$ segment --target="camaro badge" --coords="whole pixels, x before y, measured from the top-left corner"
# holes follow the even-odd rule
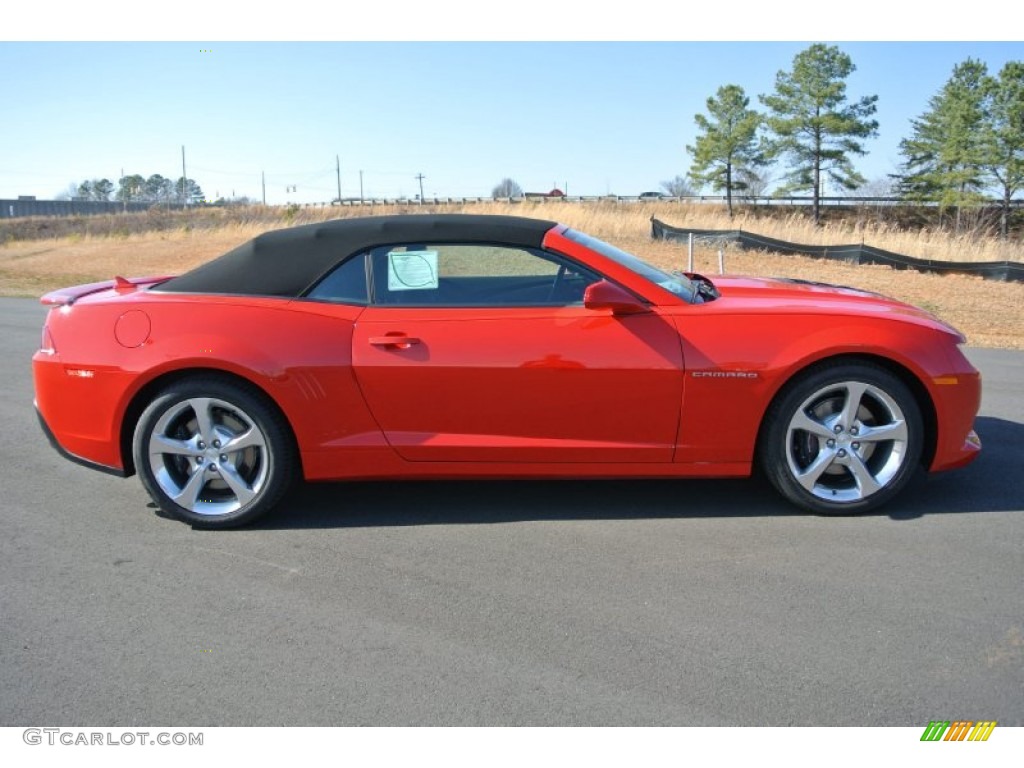
[[[759,378],[759,373],[748,371],[708,371],[693,371],[691,375],[696,378],[724,378],[747,379],[755,379]]]

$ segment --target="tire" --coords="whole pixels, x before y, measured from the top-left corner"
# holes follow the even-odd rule
[[[147,492],[163,511],[198,528],[219,529],[248,524],[270,511],[286,493],[296,475],[297,454],[289,428],[281,415],[257,389],[214,376],[202,376],[179,381],[162,390],[141,414],[133,437],[133,453],[136,469]]]
[[[774,401],[766,416],[759,453],[761,467],[773,486],[789,501],[815,513],[829,515],[858,514],[880,506],[901,491],[920,466],[924,436],[921,411],[911,391],[898,377],[880,366],[869,363],[836,363],[815,369],[794,380]]]

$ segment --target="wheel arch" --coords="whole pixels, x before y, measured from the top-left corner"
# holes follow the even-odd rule
[[[922,447],[921,464],[926,469],[930,466],[934,458],[938,436],[937,414],[935,404],[927,388],[918,376],[908,367],[897,361],[885,356],[867,353],[840,353],[815,360],[791,372],[774,394],[762,413],[758,429],[755,451],[755,466],[758,457],[762,455],[762,447],[769,421],[768,417],[777,402],[783,398],[801,379],[822,369],[844,364],[868,363],[883,368],[898,378],[907,386],[914,398],[921,413],[924,436],[924,443]]]
[[[251,379],[236,373],[219,368],[198,366],[168,371],[158,375],[141,387],[132,397],[123,412],[119,437],[119,447],[126,478],[136,473],[132,445],[136,427],[143,412],[161,390],[174,383],[196,377],[211,377],[244,387],[260,397],[281,416],[283,422],[287,427],[288,435],[296,449],[295,454],[299,475],[302,476],[301,453],[297,450],[298,442],[291,422],[286,413],[266,389]]]

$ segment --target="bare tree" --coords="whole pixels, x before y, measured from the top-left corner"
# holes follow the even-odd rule
[[[871,179],[862,184],[855,189],[846,191],[845,196],[841,190],[841,196],[856,197],[868,197],[889,198],[898,196],[898,184],[896,180],[889,176],[884,176]]]
[[[79,196],[79,182],[70,182],[66,188],[53,196],[55,200],[71,200]]]
[[[665,190],[667,194],[673,197],[679,197],[694,196],[694,191],[689,181],[684,177],[677,174],[674,178],[661,182],[661,187]]]
[[[744,190],[744,196],[757,198],[768,196],[768,189],[773,180],[766,171],[756,171],[750,168],[740,169],[737,175],[740,181],[745,185]]]
[[[492,190],[492,198],[502,198],[521,197],[523,193],[522,189],[517,182],[510,178],[506,177],[501,180]]]

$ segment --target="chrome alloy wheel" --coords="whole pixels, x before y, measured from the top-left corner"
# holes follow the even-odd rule
[[[268,481],[272,468],[272,455],[268,448],[267,439],[252,417],[240,408],[224,400],[211,397],[190,397],[167,408],[150,430],[147,443],[149,466],[160,490],[176,504],[194,514],[213,517],[233,514],[257,497]]]
[[[898,474],[908,455],[908,426],[904,412],[894,398],[877,386],[859,381],[844,381],[822,387],[805,399],[792,415],[785,433],[786,459],[793,479],[808,492],[823,500],[840,503],[859,502],[886,488]]]

